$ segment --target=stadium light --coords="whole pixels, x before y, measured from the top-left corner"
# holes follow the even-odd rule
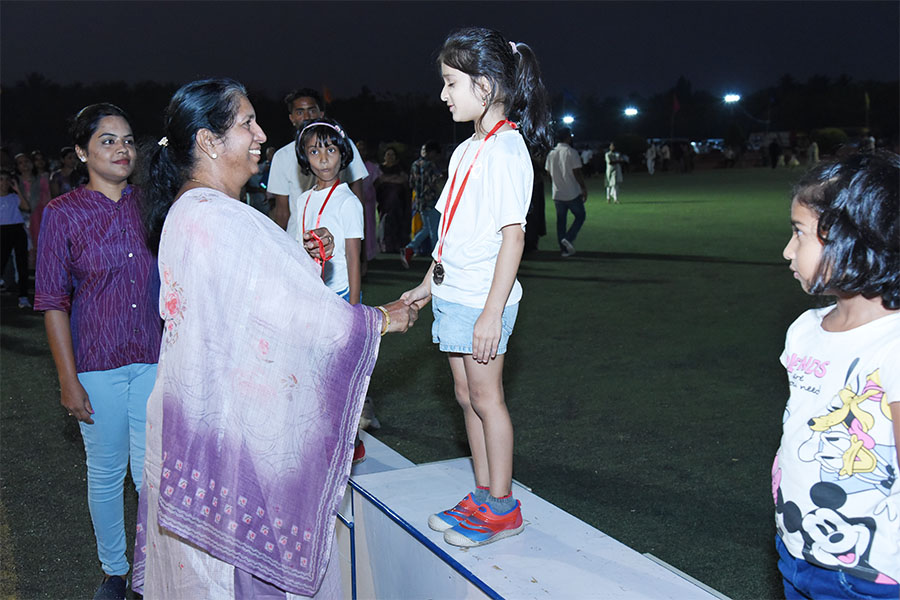
[[[624,111],[624,115],[628,117],[633,117],[637,115],[638,114],[638,110],[634,107],[626,107]]]
[[[569,115],[565,115],[562,119],[562,122],[567,125],[571,125],[575,120],[573,116]]]
[[[742,97],[738,94],[733,93],[729,93],[724,96],[724,102],[727,103],[735,103],[740,101]]]

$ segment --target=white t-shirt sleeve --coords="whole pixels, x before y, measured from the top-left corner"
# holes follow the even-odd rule
[[[900,339],[895,339],[891,346],[887,352],[880,373],[881,386],[887,397],[887,402],[889,405],[900,401]],[[900,444],[900,441],[896,440],[894,442]]]
[[[346,169],[341,172],[341,178],[344,183],[350,184],[362,179],[365,179],[369,174],[364,162],[356,147],[355,143],[348,138],[351,147],[353,152],[353,159]]]
[[[507,147],[502,146],[490,155],[490,160],[486,167],[490,176],[485,178],[486,192],[483,198],[490,202],[490,210],[498,232],[504,227],[513,224],[520,224],[524,230],[532,193],[533,173],[530,159],[522,160],[522,157],[512,153]]]
[[[566,167],[570,170],[578,169],[583,167],[582,161],[578,153],[573,149],[571,149],[570,152],[567,152],[566,161]]]
[[[288,144],[277,151],[273,157],[268,180],[267,189],[271,194],[289,196],[291,192],[291,170],[297,171],[298,166],[293,144]]]
[[[362,204],[350,190],[343,200],[340,210],[340,219],[343,229],[343,237],[346,239],[364,239],[364,216]]]

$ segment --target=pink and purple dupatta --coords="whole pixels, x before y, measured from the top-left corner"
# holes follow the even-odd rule
[[[159,256],[161,281],[160,308],[165,325],[156,384],[148,403],[147,449],[135,555],[134,589],[141,591],[143,584],[171,598],[203,582],[203,568],[197,568],[197,549],[289,592],[311,596],[319,587],[331,552],[335,515],[349,477],[356,427],[380,343],[381,312],[368,307],[349,305],[326,288],[319,277],[319,269],[300,246],[262,214],[214,190],[204,188],[187,191],[171,208],[163,230]],[[179,588],[182,572],[195,580]]]

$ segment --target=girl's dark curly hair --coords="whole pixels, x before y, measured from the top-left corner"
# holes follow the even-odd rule
[[[886,151],[856,154],[817,166],[803,177],[794,188],[792,198],[818,215],[817,235],[823,245],[821,261],[810,288],[810,293],[860,294],[867,298],[880,297],[884,308],[900,309],[900,199],[900,156]]]

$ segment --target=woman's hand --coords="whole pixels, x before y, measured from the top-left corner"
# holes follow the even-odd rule
[[[61,385],[61,404],[67,411],[70,416],[74,416],[77,420],[89,424],[93,424],[92,415],[94,412],[87,393],[77,378],[65,380]]]
[[[502,332],[502,312],[498,312],[485,309],[476,321],[473,333],[473,357],[476,362],[486,364],[490,360],[496,357],[499,344]]]
[[[21,200],[25,201],[25,196],[21,193],[20,188],[17,177],[10,177],[10,185],[11,189]],[[29,209],[30,211],[30,205],[28,205]]]
[[[399,299],[388,304],[381,306],[387,311],[390,318],[390,322],[385,333],[404,333],[411,327],[412,327],[418,316],[418,307],[414,304],[408,304],[401,299]]]
[[[334,237],[327,228],[323,227],[308,231],[303,233],[303,243],[304,247],[310,256],[314,259],[328,260],[333,254],[334,248]],[[324,248],[324,256],[320,256],[320,250],[319,241],[312,235],[314,234],[321,240]]]

